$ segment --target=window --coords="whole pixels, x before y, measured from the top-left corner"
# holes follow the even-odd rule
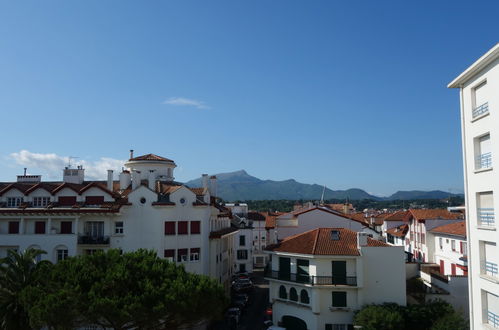
[[[245,244],[245,235],[241,235],[240,237],[239,235],[239,244],[240,246],[244,246]]]
[[[456,244],[455,240],[451,240],[451,247],[452,251],[456,251]]]
[[[173,221],[165,221],[165,235],[175,235],[175,222]]]
[[[184,262],[188,261],[188,256],[187,258],[188,250],[189,249],[178,249],[177,252],[177,261],[180,262]]]
[[[191,221],[190,226],[191,224],[191,226],[190,230],[191,234],[200,234],[200,221]]]
[[[61,196],[59,197],[58,198],[58,203],[62,206],[71,206],[76,204],[76,196]]]
[[[93,205],[99,205],[104,203],[104,196],[86,196],[85,201],[86,204]]]
[[[425,244],[425,235],[423,232],[421,235],[421,243],[424,244]]]
[[[474,88],[472,90],[472,105],[473,109],[472,113],[472,117],[475,118],[479,116],[488,112],[488,104],[487,100],[486,93],[487,86],[486,81],[484,81]]]
[[[332,306],[335,307],[346,307],[347,305],[347,292],[333,291],[332,294]]]
[[[332,230],[331,233],[331,239],[334,240],[340,240],[340,232],[337,230]]]
[[[46,225],[45,221],[36,221],[35,224],[35,234],[45,234],[46,232]]]
[[[244,260],[248,259],[248,251],[246,250],[238,250],[237,253],[237,259],[240,260]]]
[[[60,234],[71,234],[72,232],[72,222],[70,221],[61,221],[60,226]]]
[[[165,258],[170,261],[174,261],[175,251],[174,249],[165,249],[164,252],[164,258]]]
[[[88,221],[84,223],[84,231],[86,236],[95,237],[103,237],[104,235],[104,222],[102,221]]]
[[[50,204],[50,197],[34,197],[33,200],[33,207],[45,207]]]
[[[439,246],[440,250],[443,250],[443,240],[440,236],[439,241]]]
[[[9,226],[8,231],[9,229],[9,234],[19,234],[19,221],[9,221]]]
[[[181,235],[187,235],[188,233],[188,221],[179,221],[178,224],[178,234]]]
[[[477,138],[475,138],[475,170],[486,169],[492,167],[492,163],[491,146],[490,133],[485,135]]]
[[[124,231],[123,226],[123,222],[121,221],[117,221],[119,222],[115,222],[115,234],[123,234]]]
[[[65,259],[68,258],[68,250],[66,249],[58,249],[57,252],[57,261],[60,261]]]
[[[261,240],[265,240],[265,236],[263,236],[262,235]]]
[[[300,293],[300,299],[301,303],[305,304],[309,304],[310,302],[309,296],[307,291],[303,289],[302,289]]]
[[[8,197],[7,200],[7,207],[19,207],[23,201],[23,197]]]
[[[287,293],[286,289],[282,284],[279,289],[279,298],[283,299],[287,299]]]
[[[190,251],[190,261],[199,261],[200,257],[200,248],[191,248]]]
[[[478,225],[483,226],[489,226],[487,227],[495,226],[494,204],[493,201],[493,192],[482,192],[477,194],[477,213]]]
[[[292,301],[293,301],[297,302],[298,300],[298,296],[297,292],[295,288],[291,288],[290,291],[289,297],[291,298],[288,298]]]

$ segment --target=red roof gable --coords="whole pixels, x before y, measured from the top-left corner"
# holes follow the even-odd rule
[[[436,227],[431,230],[430,231],[434,233],[439,233],[451,235],[460,236],[466,238],[466,223],[463,219],[463,221],[456,222]]]
[[[173,160],[169,159],[153,154],[145,154],[147,155],[137,156],[139,157],[130,158],[129,161],[138,161],[145,160],[154,161],[158,161],[173,162]]]

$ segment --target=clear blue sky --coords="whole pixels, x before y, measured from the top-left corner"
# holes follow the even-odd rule
[[[258,178],[278,180],[292,178],[302,182],[325,184],[332,189],[358,187],[372,193],[386,195],[398,190],[463,189],[458,93],[445,85],[499,40],[499,2],[460,1],[189,1],[0,1],[0,111],[2,115],[0,181],[11,181],[22,172],[23,162],[11,154],[26,150],[32,153],[71,156],[97,164],[101,158],[126,159],[131,148],[138,154],[155,153],[175,160],[179,167],[176,172],[177,180],[186,181],[205,173],[216,173],[244,169]],[[28,163],[31,174],[47,171]]]

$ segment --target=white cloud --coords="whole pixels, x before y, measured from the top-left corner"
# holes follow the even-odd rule
[[[20,150],[22,151],[10,154],[10,159],[15,161],[15,163],[28,168],[28,172],[32,174],[43,174],[52,179],[62,180],[62,169],[69,163],[70,157],[68,156],[62,156],[52,153],[43,154],[41,153],[33,153],[27,150]],[[90,161],[79,159],[72,159],[72,166],[82,165],[85,170],[85,178],[92,180],[107,179],[107,170],[111,169],[115,170],[115,174],[122,167],[125,161],[106,157],[103,157],[95,161]],[[35,171],[40,171],[43,173],[35,173]]]
[[[210,107],[204,103],[204,102],[192,99],[185,98],[179,97],[170,97],[170,98],[163,102],[163,104],[173,105],[178,106],[187,106],[194,107],[198,109],[210,109]]]

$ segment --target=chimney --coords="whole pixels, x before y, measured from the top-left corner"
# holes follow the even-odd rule
[[[368,234],[363,232],[358,232],[357,235],[357,247],[359,250],[362,246],[363,247],[367,246],[368,240]]]
[[[107,180],[107,189],[111,191],[113,191],[113,170],[108,170],[107,173],[108,171]]]
[[[132,190],[135,190],[140,184],[140,172],[133,170],[132,175]]]
[[[134,158],[133,157],[134,150],[132,149],[130,149],[130,159]]]
[[[119,177],[120,183],[120,190],[124,190],[128,188],[130,186],[131,180],[131,175],[129,171],[128,170],[124,170],[120,173]]]
[[[210,177],[210,195],[214,197],[217,197],[217,177],[213,175],[213,176]]]
[[[208,174],[202,174],[202,186],[204,189],[208,189]]]
[[[155,170],[150,170],[148,180],[148,185],[149,189],[153,190],[154,192],[155,188],[156,177],[155,174]]]
[[[27,168],[24,168],[24,176],[26,176],[27,170]]]

